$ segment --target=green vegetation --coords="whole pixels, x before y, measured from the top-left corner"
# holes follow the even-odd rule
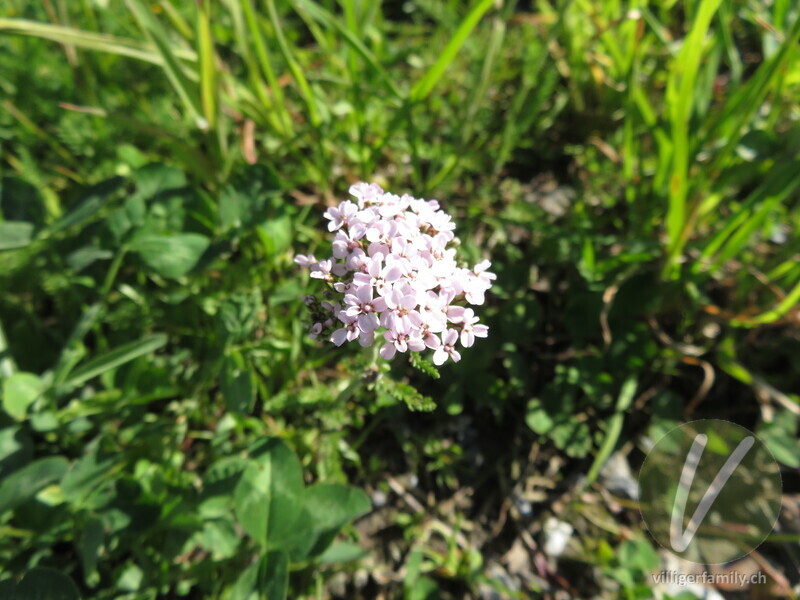
[[[625,457],[636,472],[651,441],[679,422],[705,417],[726,418],[758,432],[784,467],[784,489],[797,494],[800,369],[800,211],[800,9],[790,0],[607,1],[373,0],[124,0],[5,0],[0,21],[0,596],[19,598],[408,598],[527,598],[564,589],[570,597],[649,598],[660,557],[642,528],[635,502],[610,485],[606,459]],[[328,237],[320,213],[359,179],[441,202],[456,218],[464,259],[490,258],[499,279],[479,313],[491,334],[434,378],[417,358],[376,367],[357,349],[311,341],[302,296],[315,287],[291,262],[295,252],[324,252]],[[774,594],[784,597],[796,580],[798,529],[782,521],[757,558],[770,569]],[[544,555],[547,520],[568,522],[575,530],[561,558]]]

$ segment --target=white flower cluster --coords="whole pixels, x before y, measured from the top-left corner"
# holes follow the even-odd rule
[[[335,233],[330,259],[318,260],[312,255],[297,255],[294,260],[300,266],[310,268],[311,277],[328,282],[334,292],[328,301],[320,301],[312,295],[305,298],[315,316],[311,337],[326,336],[337,346],[356,339],[363,346],[374,345],[376,332],[382,331],[380,354],[386,360],[392,359],[397,352],[434,350],[433,362],[439,366],[449,358],[457,362],[461,358],[456,346],[458,340],[463,347],[473,346],[476,337],[487,337],[488,329],[465,304],[481,305],[496,276],[488,271],[490,261],[483,261],[470,270],[456,265],[455,226],[450,216],[439,208],[439,203],[385,192],[376,184],[357,183],[349,189],[356,202],[346,200],[325,212],[329,230]]]

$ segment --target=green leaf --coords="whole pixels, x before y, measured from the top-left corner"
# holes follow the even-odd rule
[[[74,508],[81,506],[102,481],[108,477],[119,458],[118,454],[105,455],[101,453],[99,440],[95,440],[89,444],[83,456],[72,464],[60,483],[64,497]]]
[[[287,216],[283,216],[278,218],[267,221],[260,225],[257,230],[264,247],[267,254],[273,255],[281,252],[288,248],[291,244],[293,235],[292,228],[292,220]]]
[[[136,237],[132,243],[131,250],[138,253],[144,262],[158,274],[163,277],[176,279],[186,274],[196,265],[204,251],[208,248],[210,242],[206,236],[193,233],[170,235],[144,235]]]
[[[241,536],[237,531],[232,521],[226,518],[220,518],[206,521],[202,531],[197,534],[195,538],[199,546],[210,552],[213,560],[217,561],[232,558],[236,553],[241,543]]]
[[[150,199],[158,193],[169,190],[179,189],[185,187],[187,183],[185,174],[181,170],[171,166],[160,163],[150,163],[138,169],[131,175],[136,187],[136,198]]]
[[[220,387],[228,409],[230,411],[242,414],[248,414],[253,410],[255,401],[256,391],[253,373],[250,369],[241,353],[233,350],[224,360]]]
[[[44,389],[44,385],[40,378],[35,374],[23,372],[18,372],[3,381],[3,409],[12,417],[16,420],[20,421],[24,419],[28,408],[40,395]]]
[[[68,462],[65,458],[60,456],[39,459],[14,472],[0,482],[0,514],[13,509],[30,499],[43,488],[52,483],[61,479],[67,470]]]
[[[539,399],[533,399],[529,400],[526,417],[526,422],[533,431],[539,434],[546,434],[553,429],[555,423],[546,410]]]
[[[797,436],[797,418],[788,411],[779,411],[772,422],[763,424],[758,431],[759,436],[776,459],[783,464],[791,468],[800,468],[800,441]]]
[[[285,443],[278,439],[274,438],[256,444],[250,451],[251,459],[250,463],[242,474],[234,492],[235,513],[243,529],[263,547],[277,547],[296,532],[295,522],[300,514],[304,486],[301,466],[298,459]]]
[[[121,177],[113,177],[89,188],[73,210],[59,218],[50,228],[50,233],[56,233],[66,229],[83,223],[97,216],[102,207],[110,201],[113,197],[114,192],[120,187],[125,180]]]
[[[146,336],[136,341],[118,347],[101,356],[91,360],[75,370],[69,377],[64,385],[68,387],[76,386],[103,373],[135,359],[141,356],[149,354],[166,345],[168,337],[164,334],[155,334]]]
[[[43,567],[35,567],[26,573],[22,580],[16,587],[11,600],[80,600],[80,596],[77,588],[71,578],[57,570]]]
[[[321,564],[336,564],[358,560],[369,554],[366,550],[357,544],[349,542],[334,542],[322,553],[315,559]]]
[[[310,519],[310,527],[313,533],[310,537],[314,540],[307,555],[312,557],[322,553],[330,544],[336,534],[342,526],[369,511],[371,507],[371,502],[368,496],[362,491],[356,488],[341,484],[333,484],[320,483],[306,489],[303,506]]]
[[[31,439],[27,434],[20,426],[14,425],[0,429],[0,482],[7,475],[11,473],[30,461],[33,453]]]
[[[81,560],[84,580],[89,587],[94,587],[99,581],[99,575],[97,571],[97,566],[100,550],[103,544],[104,538],[104,530],[102,522],[98,517],[91,516],[85,522],[79,539],[76,544],[76,548]]]
[[[5,250],[25,247],[31,242],[34,227],[32,223],[21,221],[7,221],[5,222],[0,222],[0,251]]]
[[[238,579],[231,592],[230,600],[285,600],[288,589],[288,557],[284,551],[273,551],[266,554],[259,560],[246,569]]]

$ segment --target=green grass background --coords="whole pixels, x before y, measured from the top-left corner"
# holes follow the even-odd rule
[[[477,598],[491,589],[502,598],[532,598],[561,588],[574,597],[649,598],[659,560],[631,502],[609,488],[601,469],[611,454],[622,451],[635,471],[651,441],[682,420],[722,417],[758,431],[782,466],[788,492],[798,486],[800,223],[800,9],[790,0],[611,1],[301,0],[124,0],[6,0],[0,10],[0,575],[0,591],[17,597],[82,598]],[[295,252],[324,254],[328,239],[320,213],[358,180],[375,181],[397,193],[437,199],[455,216],[464,260],[491,259],[499,280],[480,314],[491,334],[433,379],[401,359],[374,374],[357,350],[310,341],[303,295],[316,289],[291,262]],[[777,572],[774,594],[797,582],[797,527],[784,522],[758,556]],[[560,561],[541,554],[550,515],[572,524],[576,532]]]

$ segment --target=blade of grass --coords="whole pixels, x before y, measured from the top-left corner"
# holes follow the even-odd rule
[[[607,459],[612,453],[618,441],[622,428],[625,413],[633,401],[637,387],[637,381],[634,376],[630,376],[624,381],[616,404],[614,413],[608,421],[607,430],[606,434],[588,473],[584,482],[584,488],[589,486],[595,481]]]
[[[282,27],[279,16],[275,7],[274,0],[266,0],[267,11],[270,19],[272,22],[275,36],[282,54],[295,81],[298,85],[306,105],[311,123],[314,127],[318,127],[321,122],[318,109],[316,104],[317,102],[305,76],[288,43],[283,33]]]
[[[58,140],[46,132],[37,125],[20,110],[10,100],[6,100],[2,103],[2,107],[14,118],[19,122],[22,127],[48,144],[53,150],[58,155],[72,165],[77,164],[77,160]]]
[[[456,31],[435,62],[422,77],[415,83],[410,92],[409,96],[410,102],[419,102],[428,96],[440,80],[449,66],[451,64],[473,30],[487,11],[491,8],[494,0],[479,0],[473,7],[462,21]]]
[[[800,184],[800,177],[797,173],[795,164],[788,162],[775,169],[765,177],[765,181],[748,196],[734,215],[728,219],[725,225],[704,247],[699,260],[692,268],[695,273],[710,267],[714,269],[740,252],[752,234],[762,223],[776,206],[787,198]],[[718,253],[717,257],[712,262],[711,257]]]
[[[776,321],[785,315],[797,305],[800,300],[800,283],[798,283],[774,308],[755,317],[741,318],[731,320],[731,325],[742,327],[753,327],[759,325],[771,323]]]
[[[668,242],[666,270],[671,271],[674,267],[674,260],[682,251],[682,235],[686,220],[690,155],[689,125],[694,99],[695,86],[703,50],[703,43],[713,17],[722,0],[702,0],[690,31],[684,40],[679,56],[673,61],[667,87],[666,100],[672,133],[673,152],[666,221]]]
[[[397,99],[403,100],[404,96],[393,80],[383,68],[373,54],[358,37],[348,30],[346,26],[332,14],[316,3],[309,0],[288,0],[302,18],[303,12],[313,19],[328,27],[336,30],[344,39],[367,63],[379,76],[386,89]]]
[[[725,138],[728,142],[712,159],[710,169],[716,169],[723,166],[739,141],[741,132],[762,104],[764,99],[769,92],[775,79],[781,76],[786,67],[797,52],[797,47],[800,40],[800,16],[799,14],[777,53],[761,65],[753,76],[736,92],[728,100],[720,113],[719,117],[705,135],[706,144],[717,137]]]
[[[95,377],[144,355],[152,353],[166,345],[168,340],[166,334],[154,334],[118,347],[101,356],[94,358],[75,370],[63,385],[68,388],[79,385]]]
[[[279,113],[281,119],[284,135],[290,137],[294,135],[294,130],[292,120],[288,110],[282,88],[277,79],[267,47],[250,0],[241,0],[245,21],[255,47],[256,54],[262,73],[268,84],[274,101],[269,102],[273,109]]]
[[[12,19],[0,18],[0,32],[24,35],[45,39],[55,42],[132,58],[164,67],[164,62],[161,56],[150,47],[133,40],[66,27],[42,23],[21,19]],[[182,60],[196,60],[196,54],[183,51],[176,53]]]
[[[187,113],[200,129],[207,129],[205,121],[202,117],[201,101],[198,101],[198,92],[195,86],[189,81],[170,44],[165,31],[141,0],[125,0],[126,5],[134,16],[140,27],[148,39],[157,49],[162,59],[164,72],[181,100]]]
[[[203,0],[197,4],[197,37],[200,72],[201,99],[204,117],[210,129],[214,130],[216,126],[217,100],[216,70],[213,40],[211,35],[210,18],[211,5],[209,0]]]
[[[463,121],[465,125],[462,131],[460,148],[469,148],[469,143],[477,123],[476,118],[482,102],[486,96],[492,77],[497,57],[504,40],[506,32],[505,19],[498,15],[493,20],[485,57],[477,85],[471,94]],[[443,162],[437,173],[427,180],[425,191],[434,189],[453,174],[460,161],[461,152],[454,148]]]
[[[178,11],[168,0],[160,0],[159,5],[169,20],[175,30],[185,39],[190,42],[194,41],[195,37],[195,32]]]

